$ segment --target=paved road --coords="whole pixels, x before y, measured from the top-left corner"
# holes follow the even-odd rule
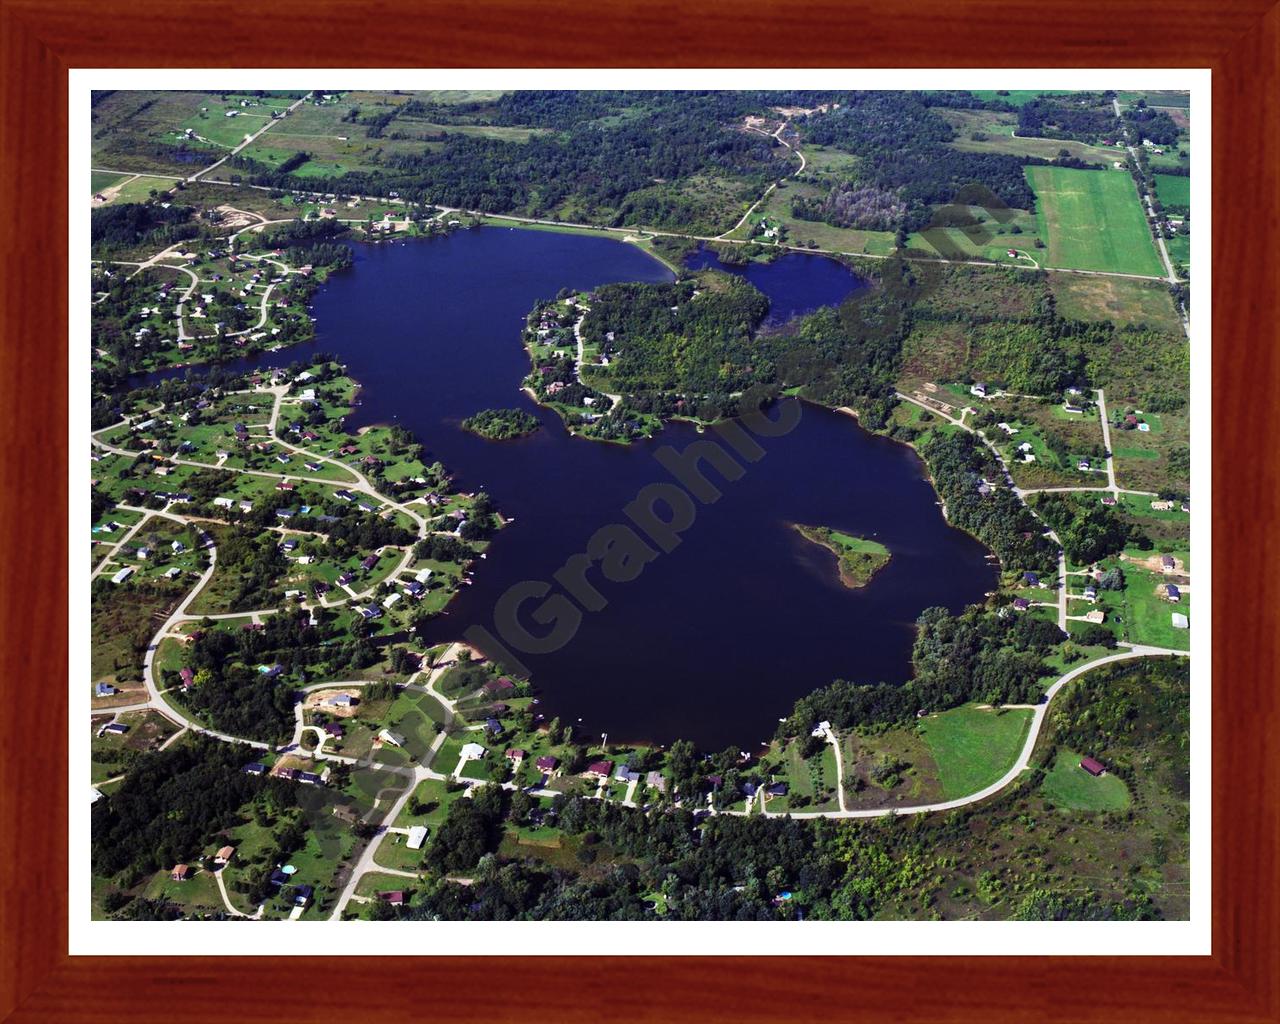
[[[1115,475],[1113,451],[1111,444],[1110,428],[1105,400],[1105,394],[1103,389],[1097,389],[1096,391],[1102,430],[1109,487],[1114,496],[1118,496],[1119,490]]]

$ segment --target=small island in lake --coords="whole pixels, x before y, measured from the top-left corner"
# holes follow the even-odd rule
[[[463,420],[461,424],[462,428],[489,439],[502,440],[517,438],[531,434],[539,428],[540,424],[536,417],[525,411],[516,409],[486,409]]]
[[[847,588],[854,589],[866,586],[880,569],[887,565],[891,557],[888,549],[877,542],[836,531],[826,527],[814,526],[792,523],[793,528],[809,541],[827,548],[836,556],[841,581]]]

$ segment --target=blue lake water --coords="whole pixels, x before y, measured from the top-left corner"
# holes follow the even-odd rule
[[[716,481],[724,497],[699,509],[678,547],[654,560],[630,583],[612,583],[590,576],[608,606],[585,614],[573,640],[552,654],[519,653],[543,696],[543,712],[580,725],[580,736],[608,731],[612,739],[666,742],[685,736],[708,750],[734,743],[749,748],[766,739],[797,698],[835,679],[900,682],[909,677],[913,624],[921,610],[935,604],[958,610],[994,587],[995,573],[981,544],[946,524],[920,461],[909,448],[868,434],[850,417],[806,404],[797,427],[783,437],[760,440],[766,453],[735,482]],[[513,583],[547,581],[604,525],[626,522],[622,509],[648,484],[673,479],[654,454],[708,438],[686,424],[671,424],[651,441],[624,447],[569,437],[556,416],[536,406],[519,388],[530,366],[519,340],[525,316],[536,300],[552,297],[564,286],[585,290],[611,281],[670,281],[668,269],[630,245],[603,238],[486,227],[439,240],[355,246],[355,266],[332,277],[315,297],[316,349],[335,352],[364,387],[349,429],[372,423],[399,423],[412,430],[467,490],[485,489],[514,524],[497,535],[474,577],[434,623],[431,640],[455,639],[476,622],[494,630],[494,606]],[[782,316],[838,301],[864,283],[831,259],[802,255],[741,269]],[[788,522],[826,525],[883,542],[894,558],[868,587],[851,592],[838,582],[832,555],[799,538]],[[460,430],[459,420],[487,407],[520,407],[538,416],[544,428],[524,439],[493,443]],[[304,347],[250,360],[253,365],[285,365],[306,356]]]

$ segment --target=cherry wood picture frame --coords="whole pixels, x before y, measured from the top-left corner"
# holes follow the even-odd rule
[[[1276,516],[1279,491],[1274,426],[1280,382],[1277,240],[1280,181],[1280,7],[1267,0],[1137,0],[891,0],[837,4],[824,0],[693,5],[663,0],[502,0],[484,4],[276,0],[266,24],[243,8],[211,2],[0,0],[0,63],[4,76],[0,146],[0,316],[0,415],[3,419],[0,620],[0,1021],[275,1022],[305,1013],[359,1020],[578,1021],[1070,1021],[1246,1022],[1280,1020],[1280,923],[1277,716]],[[184,925],[173,924],[173,955],[162,957],[70,957],[67,952],[67,401],[67,72],[72,67],[1209,67],[1213,74],[1213,535],[1213,943],[1210,957],[1143,957],[1138,926],[1133,957],[826,957],[774,959],[638,956],[453,958],[351,957],[292,959],[253,957],[180,956]],[[654,925],[652,951],[661,951],[661,925]]]

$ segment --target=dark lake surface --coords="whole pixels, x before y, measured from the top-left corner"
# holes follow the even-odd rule
[[[770,310],[765,322],[765,326],[777,326],[798,315],[810,312],[823,306],[838,304],[850,294],[865,289],[868,285],[842,264],[826,256],[792,253],[769,263],[753,262],[743,265],[723,264],[714,251],[702,247],[688,257],[685,264],[690,269],[712,268],[745,278],[770,300]]]
[[[710,750],[733,743],[750,748],[767,739],[797,698],[835,679],[901,682],[909,677],[913,624],[921,609],[938,604],[957,611],[993,587],[996,575],[981,544],[946,524],[921,462],[909,448],[861,431],[852,417],[805,405],[798,426],[784,437],[760,440],[766,453],[735,482],[716,481],[724,497],[702,506],[674,552],[657,557],[632,583],[612,583],[592,576],[608,607],[584,614],[574,639],[554,654],[519,654],[542,694],[544,713],[580,725],[578,735],[664,743],[683,736]],[[552,578],[601,526],[626,522],[623,509],[647,483],[673,480],[654,452],[715,436],[672,423],[651,441],[624,447],[569,437],[555,414],[538,408],[519,388],[530,367],[519,340],[525,316],[536,300],[552,297],[564,286],[585,290],[611,281],[670,281],[670,271],[637,249],[610,239],[488,227],[439,240],[355,246],[356,266],[331,278],[315,297],[316,349],[335,352],[364,388],[348,427],[397,422],[411,429],[467,490],[485,489],[513,524],[497,535],[473,578],[435,622],[430,640],[456,639],[477,622],[494,631],[494,605],[511,584]],[[863,283],[835,261],[804,255],[742,270],[782,310],[800,310],[839,300]],[[892,561],[867,588],[851,592],[839,583],[832,555],[796,535],[790,522],[824,525],[879,540],[892,551]],[[459,420],[487,407],[520,407],[538,416],[544,428],[524,439],[493,443],[460,430]],[[307,349],[295,348],[249,360],[252,365],[286,365],[305,356]],[[533,633],[547,632],[529,619],[534,601],[525,606],[524,620]]]

